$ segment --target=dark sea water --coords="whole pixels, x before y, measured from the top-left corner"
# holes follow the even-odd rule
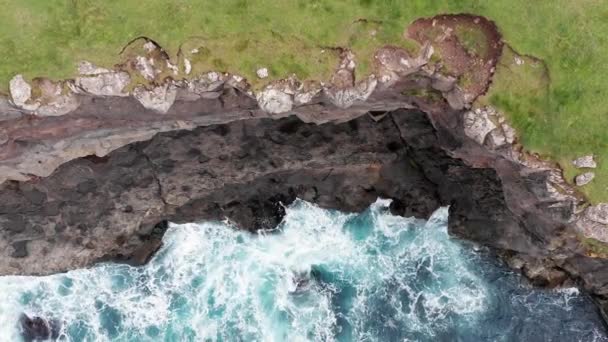
[[[46,277],[0,277],[0,341],[20,341],[17,319],[22,312],[54,318],[64,322],[60,340],[69,341],[608,341],[601,319],[590,299],[575,289],[545,290],[532,288],[487,253],[449,237],[446,230],[447,208],[440,209],[427,221],[394,216],[386,211],[389,201],[379,200],[362,214],[347,214],[322,209],[300,200],[289,207],[283,224],[276,230],[255,235],[235,229],[224,223],[172,225],[166,234],[164,247],[148,265],[139,268],[112,264]]]

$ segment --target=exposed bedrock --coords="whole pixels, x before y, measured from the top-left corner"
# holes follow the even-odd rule
[[[315,202],[324,207],[350,211],[362,211],[378,197],[395,197],[394,210],[402,215],[425,217],[440,205],[435,194],[435,186],[427,180],[410,157],[395,125],[389,117],[377,123],[366,115],[346,123],[318,125],[304,123],[297,118],[241,120],[225,124],[160,134],[149,141],[131,144],[117,150],[104,157],[87,157],[74,160],[61,166],[49,177],[28,183],[7,182],[0,188],[0,210],[3,228],[0,248],[6,255],[0,262],[1,273],[44,274],[85,266],[104,258],[122,258],[141,264],[158,246],[163,230],[162,221],[186,222],[207,219],[228,219],[244,229],[274,228],[282,218],[282,204],[289,204],[297,197]]]
[[[573,203],[570,197],[556,198],[548,189],[552,173],[544,169],[532,168],[505,156],[505,151],[496,151],[483,146],[465,135],[463,112],[445,108],[441,111],[399,110],[384,114],[369,114],[322,124],[304,122],[298,117],[244,119],[187,130],[160,133],[147,141],[132,143],[117,149],[103,157],[91,156],[75,159],[58,167],[50,176],[24,182],[10,181],[0,185],[0,274],[48,274],[91,265],[101,260],[120,260],[135,264],[142,264],[158,249],[168,221],[179,222],[228,219],[238,227],[252,230],[273,228],[281,221],[284,206],[298,197],[325,207],[348,211],[362,211],[378,197],[394,199],[392,210],[398,214],[425,218],[439,206],[450,205],[449,229],[452,234],[500,250],[512,267],[520,269],[537,284],[555,286],[571,280],[578,281],[601,301],[608,292],[608,269],[605,259],[588,257],[580,246],[573,224]]]

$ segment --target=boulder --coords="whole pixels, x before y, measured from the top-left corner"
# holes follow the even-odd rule
[[[345,88],[335,87],[325,88],[324,93],[334,106],[345,109],[350,107],[357,102],[364,102],[374,91],[378,83],[375,77],[372,75],[365,80],[360,82],[355,86]]]
[[[129,96],[129,93],[124,92],[124,88],[131,82],[131,78],[127,72],[119,71],[112,71],[108,72],[78,77],[73,86],[73,90],[76,92],[80,92],[98,96]]]
[[[294,102],[293,99],[293,95],[288,93],[283,90],[278,89],[271,86],[265,89],[257,94],[256,98],[258,102],[259,107],[266,112],[271,114],[275,114],[289,112],[293,107]]]
[[[573,165],[578,168],[596,168],[597,164],[595,160],[593,155],[587,155],[578,158],[572,161]]]
[[[468,111],[464,113],[464,131],[466,135],[480,144],[483,145],[487,135],[498,127],[492,117],[494,114],[494,110],[487,108],[479,108],[477,109]]]
[[[209,72],[189,81],[186,81],[186,87],[188,91],[204,98],[209,97],[210,94],[214,95],[214,98],[220,94],[226,81],[226,77],[222,73],[216,72]]]
[[[11,79],[9,83],[9,89],[12,99],[13,104],[18,107],[28,111],[34,111],[39,107],[39,103],[31,103],[32,92],[32,88],[28,82],[24,79],[22,75],[18,74]]]
[[[22,314],[19,319],[20,332],[25,341],[39,341],[59,338],[59,333],[62,325],[56,320],[48,320],[41,317],[35,316],[30,317],[26,314]]]
[[[268,69],[264,67],[265,68],[261,68],[256,71],[256,74],[259,78],[263,79],[268,77],[269,75]]]
[[[136,87],[133,92],[133,96],[146,108],[164,114],[168,111],[175,101],[178,89],[169,82],[162,85],[157,86],[150,90],[142,86]]]
[[[578,186],[583,186],[589,183],[594,179],[595,175],[593,172],[586,172],[575,177],[575,184]]]
[[[608,225],[608,203],[601,203],[588,207],[585,211],[585,217],[590,220],[601,224]]]

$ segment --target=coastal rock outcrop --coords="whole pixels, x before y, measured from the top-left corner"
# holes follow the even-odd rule
[[[491,107],[475,107],[474,100],[488,89],[503,44],[494,23],[482,18],[459,15],[417,20],[406,34],[422,44],[417,56],[389,46],[377,52],[375,74],[355,80],[356,58],[345,48],[331,82],[299,81],[295,77],[271,81],[257,93],[243,77],[215,70],[188,80],[157,82],[160,74],[174,72],[163,49],[148,39],[136,42],[137,54],[162,72],[149,73],[131,59],[125,67],[155,78],[129,95],[125,91],[132,80],[128,72],[82,64],[80,77],[66,84],[80,104],[65,115],[30,117],[31,89],[17,78],[12,93],[14,108],[2,109],[0,130],[0,274],[47,274],[90,265],[101,260],[120,260],[138,264],[146,261],[159,246],[168,221],[183,222],[205,219],[228,219],[241,228],[254,230],[274,227],[284,215],[283,206],[298,197],[325,207],[349,211],[361,211],[378,197],[393,198],[393,212],[409,216],[426,217],[439,206],[450,206],[449,233],[499,250],[504,258],[539,284],[557,286],[567,278],[593,293],[600,302],[608,301],[608,258],[592,254],[582,242],[588,238],[607,241],[604,205],[591,206],[566,182],[559,166],[524,151],[502,114]],[[468,20],[483,26],[487,52],[470,59],[451,32],[451,23]],[[455,50],[456,75],[444,74],[440,66],[428,64],[434,51]],[[428,38],[426,32],[436,26],[438,35]],[[464,76],[473,80],[468,84],[458,83]]]

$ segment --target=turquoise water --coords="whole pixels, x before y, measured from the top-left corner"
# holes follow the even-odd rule
[[[322,209],[303,201],[297,201],[289,207],[283,224],[276,230],[254,234],[234,229],[225,223],[172,225],[167,232],[162,250],[145,267],[109,264],[47,277],[1,277],[0,285],[0,341],[19,341],[19,331],[16,323],[21,312],[57,319],[62,322],[61,340],[70,341],[607,341],[602,323],[591,301],[575,289],[541,290],[529,287],[484,251],[449,238],[446,230],[447,208],[438,209],[428,221],[393,216],[386,211],[389,201],[379,200],[362,214],[347,214]]]

